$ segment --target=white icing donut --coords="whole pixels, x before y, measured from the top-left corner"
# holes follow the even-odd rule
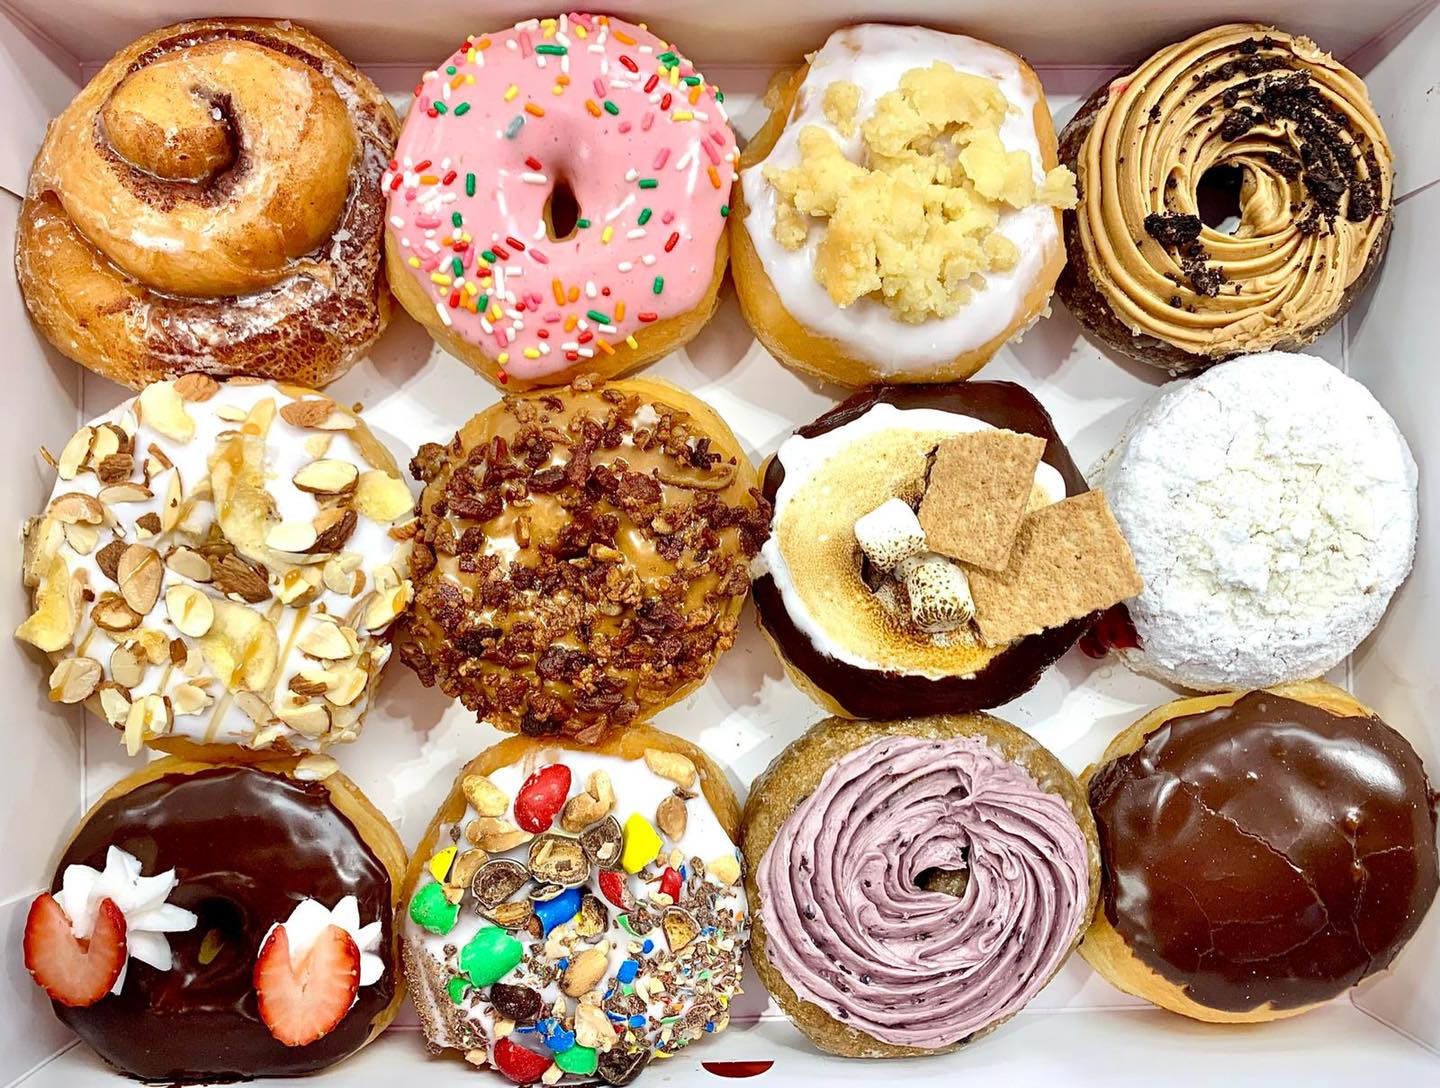
[[[766,167],[791,168],[800,163],[799,134],[809,125],[828,131],[851,161],[859,161],[863,147],[859,127],[848,138],[826,118],[823,106],[825,87],[842,80],[856,83],[862,91],[855,117],[862,121],[872,114],[880,97],[896,89],[905,72],[942,60],[961,72],[995,79],[1012,108],[999,133],[1005,149],[1030,153],[1037,188],[1047,173],[1034,115],[1038,104],[1045,111],[1037,80],[1020,59],[1008,51],[973,38],[918,27],[866,24],[837,30],[813,56],[784,131],[766,157],[740,172],[747,215],[743,227],[785,309],[812,334],[837,340],[849,354],[867,364],[881,380],[907,380],[984,346],[1020,319],[1033,286],[1062,247],[1056,209],[1041,203],[1002,212],[998,230],[1018,247],[1020,259],[1011,271],[991,273],[956,315],[910,324],[898,320],[884,303],[866,296],[841,309],[814,275],[815,256],[823,231],[813,224],[802,249],[786,250],[775,237],[777,190],[764,176]],[[1053,130],[1049,135],[1049,158],[1053,159]]]
[[[1130,421],[1119,443],[1095,474],[1131,547],[1146,588],[1129,606],[1142,649],[1121,651],[1135,670],[1198,690],[1263,687],[1317,677],[1344,659],[1375,627],[1413,562],[1418,520],[1416,466],[1397,426],[1366,388],[1321,359],[1300,354],[1262,353],[1221,364],[1192,380],[1168,384]]]

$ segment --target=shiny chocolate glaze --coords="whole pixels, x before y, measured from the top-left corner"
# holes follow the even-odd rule
[[[305,1073],[332,1064],[357,1049],[369,1035],[372,1019],[391,1003],[397,983],[393,945],[391,885],[387,869],[349,820],[332,805],[328,788],[240,767],[222,767],[187,775],[167,775],[103,804],[79,831],[58,865],[52,890],[59,890],[65,866],[80,863],[103,869],[108,846],[115,845],[138,858],[147,876],[174,868],[179,882],[168,901],[198,914],[200,923],[192,931],[168,935],[175,967],[165,973],[132,958],[121,994],[107,996],[88,1008],[55,1007],[57,1015],[104,1058],[125,1073],[146,1080],[189,1083]],[[275,1040],[259,1017],[251,976],[260,944],[272,924],[285,921],[299,901],[309,897],[331,906],[348,893],[357,895],[362,923],[382,919],[386,972],[376,984],[360,988],[356,1005],[333,1031],[314,1043],[290,1049]],[[201,944],[212,930],[221,938],[218,952],[209,963],[201,963]]]
[[[1099,768],[1088,789],[1100,836],[1103,865],[1103,907],[1107,919],[1142,962],[1181,987],[1192,1000],[1214,1009],[1242,1013],[1269,1001],[1276,1009],[1295,1009],[1330,999],[1389,964],[1420,923],[1437,892],[1436,804],[1419,757],[1404,738],[1375,717],[1343,717],[1305,703],[1258,690],[1230,706],[1172,719],[1151,733],[1140,748]]]
[[[1093,617],[1085,617],[1019,640],[995,656],[974,675],[937,678],[862,668],[835,659],[821,652],[793,622],[773,578],[767,574],[754,581],[753,590],[759,620],[790,662],[851,715],[864,719],[966,712],[999,706],[1032,688],[1047,667],[1060,658],[1088,628]],[[1021,386],[1007,382],[982,381],[894,387],[871,386],[795,432],[804,437],[815,437],[852,421],[876,404],[887,403],[902,409],[932,408],[979,419],[996,427],[1039,436],[1047,443],[1042,459],[1062,476],[1069,496],[1089,490],[1042,405]],[[765,497],[773,504],[786,472],[782,464],[773,456],[767,463],[762,486]]]

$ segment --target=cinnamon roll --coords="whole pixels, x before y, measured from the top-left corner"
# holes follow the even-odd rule
[[[1161,50],[1132,72],[1099,89],[1062,132],[1059,158],[1079,176],[1080,203],[1064,217],[1069,262],[1057,290],[1083,326],[1106,345],[1136,359],[1177,372],[1200,369],[1238,354],[1272,350],[1294,351],[1313,341],[1339,320],[1379,266],[1391,227],[1393,160],[1386,137],[1362,80],[1309,40],[1257,24],[1234,24],[1215,28]]]
[[[393,309],[380,259],[385,206],[379,182],[394,147],[399,121],[377,88],[325,42],[287,21],[206,19],[177,24],[146,35],[113,57],[51,126],[33,167],[19,222],[16,263],[21,289],[34,323],[59,351],[97,372],[134,388],[189,372],[258,376],[317,387],[338,377],[379,338]]]

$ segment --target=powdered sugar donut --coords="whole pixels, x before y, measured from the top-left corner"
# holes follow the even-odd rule
[[[1096,471],[1145,581],[1145,590],[1128,604],[1140,646],[1120,651],[1135,670],[1193,689],[1256,688],[1316,677],[1343,660],[1374,628],[1413,561],[1418,519],[1416,464],[1394,422],[1366,388],[1317,357],[1265,352],[1225,363],[1188,382],[1168,384],[1131,420],[1119,443]]]
[[[395,295],[445,349],[509,390],[567,383],[578,367],[610,377],[656,359],[689,341],[712,314],[728,258],[725,225],[738,152],[719,93],[674,48],[645,29],[606,16],[576,14],[526,21],[497,34],[469,36],[443,64],[422,76],[385,184],[390,197],[387,255]]]

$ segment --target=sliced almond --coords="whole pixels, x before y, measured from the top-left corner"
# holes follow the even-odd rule
[[[156,605],[164,578],[164,566],[158,552],[146,545],[132,544],[121,556],[117,571],[117,579],[122,597],[128,606],[143,617]]]
[[[322,781],[339,771],[339,763],[331,756],[320,753],[312,753],[301,758],[296,764],[292,773],[296,779],[303,781]]]
[[[301,554],[314,546],[317,536],[315,528],[310,522],[294,521],[283,521],[270,528],[266,535],[265,542],[267,546],[278,551]]]
[[[303,444],[306,451],[311,457],[317,459],[324,458],[328,452],[333,439],[333,434],[320,433],[322,434],[313,434],[306,437]]]
[[[64,540],[64,524],[51,517],[33,517],[26,522],[22,530],[23,541],[22,560],[22,580],[25,588],[32,589],[39,585],[57,555]]]
[[[157,738],[169,733],[172,725],[172,716],[168,701],[158,694],[148,694],[131,704],[125,723],[125,735],[127,751],[131,756],[139,752],[144,740]]]
[[[317,429],[326,431],[337,432],[349,431],[355,429],[358,423],[355,417],[343,409],[337,407],[315,425]]]
[[[276,716],[285,724],[295,731],[310,739],[318,739],[330,729],[330,710],[321,702],[308,702],[299,706],[279,707],[275,709]]]
[[[234,702],[260,729],[252,739],[251,746],[257,748],[269,747],[277,738],[286,732],[286,727],[279,723],[270,705],[262,697],[251,691],[241,691],[234,694]]]
[[[314,524],[316,538],[313,544],[308,550],[312,553],[329,553],[341,551],[357,527],[358,518],[354,510],[347,508],[335,507],[321,512],[317,517]]]
[[[355,577],[362,559],[360,554],[353,552],[343,552],[324,562],[322,573],[325,587],[332,592],[343,595],[351,595],[355,585]]]
[[[345,631],[339,624],[329,620],[322,620],[316,624],[297,641],[298,648],[307,655],[324,660],[341,660],[352,656],[359,650],[353,636],[347,638]]]
[[[318,593],[321,583],[321,573],[316,567],[298,567],[286,571],[278,580],[275,595],[284,604],[294,606],[305,602]]]
[[[408,605],[413,595],[413,589],[408,581],[397,588],[376,594],[367,608],[363,620],[363,625],[368,632],[380,632],[400,615]]]
[[[138,687],[144,679],[146,662],[141,655],[127,645],[120,645],[112,652],[109,663],[110,679],[129,690]]]
[[[99,627],[112,633],[130,631],[139,625],[144,617],[130,607],[120,594],[106,591],[90,611],[91,620]]]
[[[280,408],[280,415],[283,420],[293,426],[305,428],[317,427],[320,422],[328,417],[338,407],[328,397],[316,396],[290,401]]]
[[[104,523],[106,514],[102,503],[93,496],[79,492],[69,492],[53,498],[47,509],[48,516],[63,524],[85,524],[98,526]]]
[[[215,619],[214,605],[206,594],[188,585],[174,585],[167,589],[165,596],[166,609],[171,621],[182,634],[198,639],[208,633]]]
[[[186,408],[184,401],[173,381],[153,382],[143,390],[135,402],[141,423],[167,437],[182,442],[187,442],[195,435],[195,421]]]
[[[199,583],[209,583],[213,578],[211,563],[203,554],[186,547],[177,547],[165,557],[165,564],[178,575]]]
[[[98,528],[89,524],[76,523],[64,525],[64,534],[67,544],[77,553],[81,555],[87,555],[91,553],[98,542],[99,532]]]
[[[175,686],[170,693],[172,708],[176,714],[187,715],[197,714],[208,708],[214,701],[206,691],[196,684],[187,682]]]
[[[75,479],[81,468],[87,461],[96,432],[93,427],[86,426],[77,431],[68,441],[59,456],[56,466],[59,478],[66,481]]]
[[[124,727],[132,705],[128,692],[114,683],[101,684],[98,689],[101,708],[106,720],[113,726]]]
[[[155,489],[162,497],[160,514],[162,531],[170,531],[176,529],[179,525],[183,509],[184,494],[179,470],[173,467],[164,471],[155,482]]]
[[[207,401],[215,396],[220,390],[220,384],[210,376],[200,373],[188,373],[177,379],[174,384],[175,392],[185,401],[196,403]]]
[[[49,676],[49,696],[51,701],[66,704],[75,704],[83,701],[95,692],[104,675],[100,662],[88,657],[69,657],[59,661]]]
[[[337,706],[351,706],[364,690],[369,682],[369,675],[364,669],[351,667],[332,671],[324,694],[327,701]]]
[[[96,466],[111,456],[119,452],[130,444],[131,438],[127,433],[112,424],[103,424],[96,429],[95,436],[89,455],[89,465]]]
[[[113,505],[143,502],[147,502],[154,498],[154,492],[148,486],[135,482],[124,482],[102,488],[98,495],[99,501],[107,505]]]
[[[372,470],[359,475],[353,502],[357,512],[373,521],[381,523],[388,523],[409,515],[414,508],[414,501],[409,489],[404,481],[382,470]]]
[[[262,602],[271,598],[271,590],[267,579],[237,556],[225,555],[212,564],[213,583],[227,596],[237,597],[244,602],[253,604]]]
[[[300,490],[319,495],[335,495],[343,493],[355,487],[359,476],[359,469],[351,462],[334,459],[319,459],[301,468],[293,477],[293,483]]]
[[[55,556],[36,589],[34,600],[34,611],[16,630],[16,636],[46,652],[58,652],[69,646],[78,625],[82,603],[83,582],[72,575],[63,557]]]

